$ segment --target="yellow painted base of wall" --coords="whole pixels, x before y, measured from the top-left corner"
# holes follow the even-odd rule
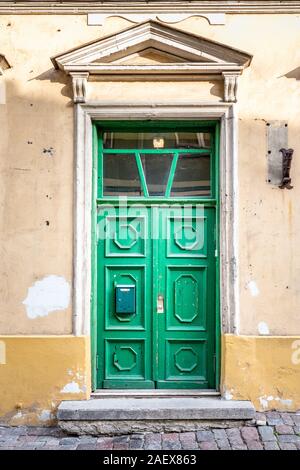
[[[90,395],[90,342],[88,337],[62,336],[0,336],[0,421],[13,425],[30,424],[52,424],[55,419],[55,412],[57,407],[62,400],[79,399],[87,399]]]
[[[222,394],[227,399],[251,400],[257,410],[262,411],[275,409],[279,410],[294,411],[300,409],[300,337],[241,336],[229,335],[222,335],[222,374],[221,385]]]
[[[0,336],[0,421],[12,425],[30,424],[48,425],[54,423],[57,406],[63,400],[89,399],[91,391],[91,376],[90,342],[88,337],[62,336]],[[221,388],[222,394],[226,399],[251,400],[256,408],[261,411],[273,409],[293,411],[300,409],[300,337],[267,337],[222,335],[222,369]]]

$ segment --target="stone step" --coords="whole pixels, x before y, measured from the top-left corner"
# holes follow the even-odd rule
[[[117,434],[143,432],[169,432],[201,429],[204,424],[241,420],[246,421],[254,418],[255,410],[251,402],[245,401],[224,400],[219,397],[172,397],[150,397],[139,398],[135,397],[109,397],[79,401],[64,401],[59,405],[57,415],[59,427],[72,434]]]

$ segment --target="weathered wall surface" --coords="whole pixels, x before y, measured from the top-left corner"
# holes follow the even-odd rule
[[[290,410],[296,410],[300,408],[300,337],[272,336],[274,337],[223,335],[222,340],[222,350],[223,360],[221,390],[225,398],[239,400],[251,400],[258,411],[264,411],[269,409]]]
[[[67,334],[71,332],[72,297],[51,309],[51,287],[44,283],[50,306],[42,314],[29,314],[23,302],[36,283],[49,276],[63,278],[71,287],[72,273],[73,128],[73,109],[70,83],[63,73],[53,69],[49,57],[76,46],[124,28],[131,24],[125,20],[118,18],[107,20],[102,28],[87,26],[86,15],[64,15],[0,16],[1,38],[1,52],[5,54],[13,67],[5,72],[6,92],[6,104],[0,105],[1,141],[1,260],[1,307],[0,332],[4,334]],[[190,19],[179,23],[176,27],[231,45],[253,54],[252,65],[244,71],[239,84],[239,139],[240,273],[240,331],[244,334],[259,334],[262,330],[277,335],[297,334],[300,330],[300,298],[298,284],[300,260],[300,247],[297,241],[300,224],[298,177],[300,164],[297,153],[300,148],[298,125],[300,114],[299,62],[300,18],[296,15],[227,15],[225,26],[212,26],[203,18]],[[221,82],[198,82],[194,80],[174,83],[168,81],[144,83],[140,81],[91,83],[89,99],[128,101],[220,101],[222,96]],[[295,149],[292,173],[295,188],[289,192],[266,184],[267,171],[265,127],[266,120],[287,120],[289,124],[289,146]],[[284,38],[277,32],[285,30]]]
[[[0,388],[1,392],[0,409],[0,422],[7,422],[13,425],[32,424],[42,423],[49,424],[54,421],[56,409],[61,400],[80,399],[87,399],[90,394],[90,344],[86,337],[61,336],[30,336],[24,337],[0,336]]]
[[[0,124],[1,131],[0,148],[0,224],[1,274],[0,283],[0,335],[22,335],[15,338],[4,336],[8,351],[5,365],[0,363],[0,378],[4,377],[5,396],[0,413],[10,413],[22,400],[25,407],[48,411],[62,398],[61,390],[67,382],[67,369],[81,366],[88,377],[90,366],[85,346],[75,346],[71,336],[53,337],[46,335],[71,335],[72,330],[73,169],[74,165],[72,92],[69,80],[62,72],[54,70],[49,57],[132,25],[122,18],[108,19],[103,26],[87,26],[86,15],[11,15],[0,17],[1,53],[5,55],[12,67],[1,77]],[[300,290],[299,286],[300,260],[299,230],[300,226],[299,202],[300,198],[300,136],[299,132],[300,112],[300,15],[228,15],[226,25],[212,26],[203,18],[192,18],[177,24],[177,28],[207,37],[253,54],[253,62],[239,80],[238,110],[239,116],[239,215],[240,333],[248,336],[233,339],[230,335],[223,350],[223,386],[235,398],[251,398],[258,407],[300,407],[297,397],[300,365],[290,365],[288,353],[293,337],[300,334]],[[149,102],[222,101],[222,82],[165,81],[144,83],[140,81],[118,83],[114,81],[91,83],[88,99]],[[266,120],[287,120],[289,127],[289,146],[295,149],[292,171],[294,190],[288,191],[267,185]],[[46,379],[37,366],[33,375],[29,364],[36,360],[36,339],[33,335],[41,335],[38,340],[45,359],[40,364],[60,364],[61,358],[57,344],[63,344],[69,359]],[[244,373],[236,359],[240,345],[243,352],[242,363],[247,365],[247,357],[250,349],[251,362],[245,386],[240,374]],[[26,353],[27,366],[14,371],[24,346],[33,354]],[[264,385],[250,392],[247,388],[250,372]],[[266,369],[275,355],[278,359],[264,380]],[[273,389],[280,381],[280,393]],[[72,359],[74,347],[79,355]],[[20,382],[30,385],[19,388]],[[261,340],[254,335],[266,335]],[[46,401],[40,403],[41,393]],[[277,340],[274,335],[286,336]],[[84,398],[87,390],[78,396]],[[263,396],[275,397],[273,401]],[[29,389],[35,387],[34,395]]]

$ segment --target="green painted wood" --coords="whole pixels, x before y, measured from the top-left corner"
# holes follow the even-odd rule
[[[158,314],[159,343],[158,348],[158,379],[156,384],[157,388],[210,388],[214,386],[215,298],[215,285],[214,230],[215,212],[214,208],[206,208],[199,217],[195,208],[186,214],[179,215],[174,211],[168,209],[160,208],[158,222],[161,232],[170,234],[167,239],[162,238],[159,243],[158,266],[158,294],[163,295],[165,302],[165,312]]]
[[[121,381],[124,388],[141,388],[143,383],[145,387],[155,387],[152,378],[152,312],[151,308],[152,258],[152,248],[150,232],[148,221],[150,208],[146,208],[130,213],[126,213],[126,220],[123,207],[108,207],[98,205],[98,252],[97,256],[98,274],[98,303],[99,307],[98,326],[99,355],[101,359],[98,371],[98,388],[118,388]],[[134,313],[116,313],[115,292],[117,285],[134,285],[136,293],[136,308]],[[100,230],[105,225],[105,230]]]
[[[174,130],[185,131],[210,132],[214,132],[217,121],[198,121],[196,120],[192,121],[179,119],[181,120],[169,120],[157,121],[155,120],[151,121],[147,120],[133,121],[124,120],[114,121],[103,121],[95,123],[100,132],[118,131],[121,132],[149,132],[162,130],[165,132],[174,132]]]
[[[96,230],[97,226],[96,207],[94,202],[98,195],[97,191],[98,185],[97,176],[98,178],[98,146],[99,142],[97,136],[97,129],[94,123],[92,130],[93,140],[93,156],[92,179],[92,203],[91,226],[91,266],[92,270],[91,277],[91,299],[90,303],[91,311],[91,331],[94,332],[97,330],[97,259],[97,234]],[[91,334],[91,352],[92,388],[93,390],[97,388],[97,334]]]
[[[147,186],[144,172],[141,160],[140,154],[139,152],[135,152],[136,163],[138,168],[139,175],[140,177],[142,189],[145,197],[149,197],[148,189]]]
[[[170,197],[171,190],[173,182],[176,169],[178,160],[179,154],[180,153],[176,152],[174,154],[172,163],[168,180],[166,190],[165,197]]]
[[[182,153],[189,153],[187,154],[193,153],[201,155],[205,154],[206,155],[210,153],[210,149],[201,149],[203,148],[195,149],[193,148],[189,149],[183,148],[179,148],[175,150],[174,148],[170,149],[171,148],[165,148],[161,149],[139,149],[138,151],[139,153],[148,154],[160,154],[173,153],[174,151]],[[105,149],[103,148],[102,152],[106,154],[116,154],[114,153],[125,154],[132,153],[134,149]]]
[[[97,266],[95,278],[97,282],[97,328],[93,344],[97,343],[98,363],[96,382],[98,388],[216,388],[219,378],[219,321],[216,314],[219,314],[218,277],[219,273],[218,260],[215,256],[218,240],[215,236],[218,220],[218,137],[212,139],[211,158],[211,198],[170,198],[171,185],[176,169],[176,160],[173,159],[165,197],[148,197],[141,161],[137,156],[145,151],[140,149],[134,153],[142,182],[144,197],[129,198],[127,210],[117,205],[116,197],[103,198],[102,179],[103,172],[101,134],[98,127],[99,145],[97,207],[97,220],[100,224],[105,221],[107,229],[103,236],[99,235],[99,223],[97,236]],[[136,291],[136,312],[132,314],[115,314],[115,288],[117,284],[134,284]],[[175,210],[166,209],[163,205],[167,203],[172,207],[180,202],[182,206],[194,203],[194,208],[183,217],[179,218]],[[164,299],[164,313],[157,313],[157,299],[160,294]],[[137,214],[134,207],[135,202],[144,203]],[[203,209],[199,216],[195,204],[200,201]],[[213,137],[216,123],[207,125]],[[177,158],[182,149],[169,149]],[[133,153],[133,149],[121,149],[123,153]],[[215,354],[217,359],[217,370],[213,369]],[[197,123],[196,129],[203,131],[201,123]],[[151,149],[150,154],[161,151]],[[119,149],[113,149],[113,153],[118,153]]]

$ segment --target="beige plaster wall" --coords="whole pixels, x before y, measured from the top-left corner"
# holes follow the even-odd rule
[[[70,83],[62,72],[53,70],[50,57],[131,25],[126,20],[119,18],[107,20],[103,27],[89,26],[85,15],[13,15],[0,17],[1,50],[12,66],[0,79],[6,88],[6,102],[0,105],[0,164],[1,168],[0,219],[1,276],[0,283],[0,334],[69,334],[71,330],[71,300],[66,298],[66,290],[72,281],[73,141],[73,108]],[[300,254],[298,235],[300,224],[299,198],[300,150],[299,122],[300,114],[300,50],[300,15],[226,15],[226,25],[212,26],[203,18],[193,18],[177,24],[177,28],[196,33],[246,51],[254,56],[252,63],[240,79],[239,92],[239,205],[240,331],[244,334],[255,335],[268,330],[270,335],[294,335],[300,332],[300,294],[299,290]],[[221,82],[202,83],[194,80],[175,83],[169,81],[144,83],[137,81],[119,83],[112,81],[91,84],[89,99],[113,99],[123,102],[129,100],[154,102],[171,101],[220,101],[222,95]],[[266,184],[266,153],[265,120],[289,120],[289,146],[295,149],[292,173],[294,187],[292,191],[284,191]],[[46,287],[46,294],[51,297],[51,276],[65,286],[63,302],[52,306],[50,297],[47,312],[28,312],[23,302],[28,296],[30,287]]]

